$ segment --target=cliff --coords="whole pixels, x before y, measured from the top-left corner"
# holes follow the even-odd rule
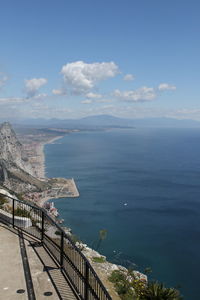
[[[20,143],[15,133],[10,124],[6,122],[0,125],[0,185],[9,189],[17,193],[21,193],[26,195],[27,200],[37,202],[38,205],[42,206],[44,202],[51,198],[72,197],[78,197],[79,195],[76,185],[73,179],[57,178],[43,178],[41,179],[37,177],[38,172],[36,172],[36,168],[41,168],[40,163],[34,163],[33,158],[31,163],[30,157],[27,156],[27,144],[24,146]],[[34,143],[30,148],[30,144],[28,149],[33,151],[38,145],[38,143]],[[39,144],[44,145],[43,140]],[[45,142],[47,142],[47,138],[45,138]],[[33,136],[31,135],[31,136],[33,140]]]
[[[26,154],[21,143],[18,140],[14,131],[9,123],[5,122],[0,127],[0,159],[4,161],[11,162],[17,166],[30,174],[34,174],[31,166],[27,159]]]
[[[18,193],[22,193],[25,191],[40,191],[44,190],[48,188],[48,183],[40,180],[33,176],[33,170],[31,165],[28,161],[27,157],[22,145],[17,138],[15,133],[10,124],[6,122],[0,126],[0,184]]]

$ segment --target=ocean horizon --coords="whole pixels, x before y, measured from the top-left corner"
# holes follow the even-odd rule
[[[63,225],[71,228],[74,234],[91,247],[96,249],[99,231],[103,229],[107,229],[107,236],[98,249],[111,262],[142,271],[149,266],[153,270],[149,278],[164,282],[166,286],[175,287],[179,286],[184,299],[197,300],[200,290],[198,283],[198,265],[200,265],[200,231],[199,227],[200,213],[200,129],[175,129],[137,128],[135,129],[116,129],[104,131],[78,132],[69,134],[52,144],[45,145],[45,153],[46,175],[50,177],[59,177],[74,178],[80,193],[80,198],[64,198],[55,200],[55,205],[64,221]]]

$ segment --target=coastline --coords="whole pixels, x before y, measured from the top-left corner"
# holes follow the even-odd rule
[[[36,174],[39,179],[46,179],[45,164],[45,156],[44,149],[45,145],[49,144],[53,144],[55,141],[60,139],[64,137],[63,135],[61,136],[57,136],[46,141],[38,143],[37,147],[36,145],[36,150],[38,161],[39,167]]]
[[[64,137],[64,135],[60,135],[54,137],[47,140],[38,142],[35,148],[36,159],[36,163],[33,166],[35,170],[35,175],[39,180],[46,181],[53,181],[54,189],[51,189],[55,191],[52,191],[46,190],[42,192],[38,193],[32,193],[33,197],[35,197],[35,202],[36,202],[38,206],[43,207],[45,203],[49,201],[51,199],[56,199],[69,197],[73,198],[75,197],[79,197],[79,193],[75,182],[73,178],[68,179],[64,178],[51,178],[46,177],[45,167],[45,156],[44,149],[45,145],[49,144],[53,144],[56,141]]]
[[[56,197],[56,194],[52,195],[49,194],[48,191],[46,191],[42,192],[38,201],[37,200],[37,205],[41,207],[43,207],[45,203],[52,199],[66,198],[68,197],[72,198],[79,197],[79,193],[74,180],[73,178],[69,179],[63,179],[66,183],[64,188],[70,190],[70,195],[63,193],[63,195],[57,195]]]
[[[114,264],[107,261],[105,256],[91,248],[81,242],[77,242],[76,245],[89,261],[90,263],[109,292],[113,300],[120,300],[120,296],[118,295],[112,282],[108,279],[114,271],[119,271],[130,279],[133,280],[128,274],[128,270],[124,267],[120,265]],[[38,206],[43,207],[45,203],[52,199],[64,198],[69,197],[78,197],[79,193],[75,182],[73,178],[69,179],[64,179],[58,178],[62,180],[61,185],[62,185],[61,190],[56,191],[52,196],[52,192],[49,193],[49,190],[46,190],[38,194],[38,201],[36,202]],[[45,181],[50,180],[46,177],[45,166],[45,155],[44,148],[46,144],[51,144],[60,139],[64,137],[64,136],[57,136],[48,140],[39,142],[36,147],[36,153],[38,170],[37,175],[39,179]],[[134,278],[146,284],[147,280],[147,276],[137,271],[134,271]],[[95,258],[102,260],[102,257],[105,261],[101,263],[95,262]],[[57,217],[53,213],[48,211],[52,217]],[[54,177],[53,180],[57,180]]]

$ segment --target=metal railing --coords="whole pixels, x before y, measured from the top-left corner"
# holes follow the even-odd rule
[[[49,216],[45,210],[30,203],[6,195],[6,197],[10,202],[5,209],[9,211],[10,217],[8,217],[8,213],[4,214],[0,213],[0,220],[10,224],[14,227],[19,228],[26,233],[39,240],[54,258],[79,297],[83,300],[91,300],[95,299],[104,300],[112,300],[112,299],[88,260],[82,253],[72,240],[56,222]]]

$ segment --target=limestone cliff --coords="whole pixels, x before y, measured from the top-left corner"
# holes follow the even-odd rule
[[[30,174],[34,174],[31,166],[29,163],[24,150],[23,151],[23,147],[17,138],[15,133],[11,126],[7,121],[0,126],[0,159],[9,162],[11,162],[17,165],[17,166]]]
[[[0,184],[10,189],[19,193],[26,191],[40,191],[48,188],[47,182],[41,181],[33,176],[33,170],[27,158],[24,150],[22,145],[18,140],[15,133],[10,124],[6,122],[0,126]]]

